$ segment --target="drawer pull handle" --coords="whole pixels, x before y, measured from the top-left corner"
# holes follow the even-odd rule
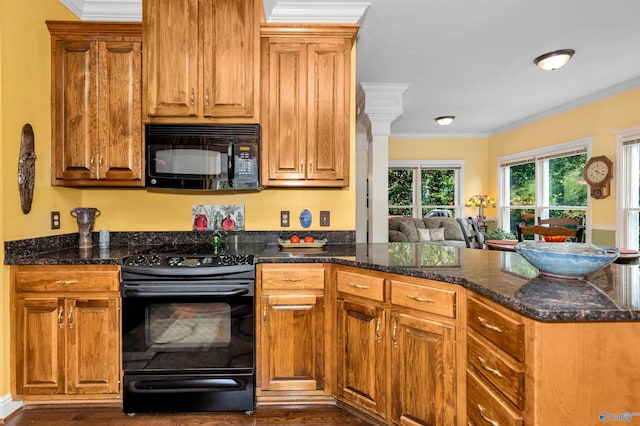
[[[398,346],[397,337],[397,318],[394,317],[393,324],[392,335],[393,347],[395,350]]]
[[[59,328],[63,328],[63,314],[64,310],[62,306],[60,306],[59,309],[58,315],[57,319],[58,319]]]
[[[490,372],[501,379],[503,376],[500,372],[499,370],[493,368],[488,366],[485,360],[485,359],[480,356],[477,357],[483,369]]]
[[[407,298],[418,302],[431,303],[436,303],[436,301],[431,299],[423,298],[411,295],[407,295]]]
[[[300,282],[304,281],[304,278],[284,278],[286,279],[282,279],[282,281],[287,282]]]
[[[481,317],[478,317],[478,319],[482,327],[486,328],[490,330],[495,331],[499,333],[503,333],[503,330],[500,328],[494,325],[488,323],[487,320]]]
[[[381,342],[380,328],[381,326],[381,318],[377,318],[376,325],[375,333],[377,338],[377,342]]]
[[[477,407],[479,411],[481,416],[485,421],[493,426],[499,426],[499,423],[496,421],[486,416],[485,412],[486,410],[482,405],[478,404],[477,403]]]
[[[194,102],[195,95],[194,88],[191,89],[190,100],[191,106],[194,107],[195,105],[195,100]]]
[[[348,285],[353,288],[360,289],[369,289],[370,287],[366,285],[360,285],[352,283],[349,283]]]
[[[57,280],[55,283],[59,285],[73,285],[78,283],[78,280]]]
[[[68,315],[68,320],[69,328],[73,328],[73,306],[71,306]]]

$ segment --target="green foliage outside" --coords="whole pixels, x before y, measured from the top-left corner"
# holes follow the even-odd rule
[[[420,201],[422,210],[418,216],[422,216],[434,209],[449,209],[454,217],[455,210],[452,206],[456,205],[455,194],[455,171],[451,169],[422,169],[420,173]],[[414,184],[413,179],[414,173],[413,169],[389,169],[388,176],[388,187],[389,215],[413,216],[413,196]]]
[[[549,198],[548,203],[549,207],[574,206],[586,207],[588,194],[587,186],[579,183],[582,179],[582,172],[588,156],[584,154],[548,159],[548,166]],[[510,166],[511,197],[509,206],[519,206],[510,210],[510,229],[515,230],[517,224],[523,222],[532,226],[535,222],[536,191],[535,162]],[[556,209],[550,208],[549,217],[584,217],[585,210]]]

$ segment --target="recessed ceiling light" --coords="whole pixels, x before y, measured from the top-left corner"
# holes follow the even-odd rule
[[[450,115],[446,115],[444,116],[440,116],[435,118],[436,123],[442,126],[447,126],[451,124],[454,120],[456,116]]]
[[[575,50],[571,49],[564,49],[546,53],[534,59],[534,63],[540,68],[544,70],[555,70],[565,65],[572,57],[575,53]]]

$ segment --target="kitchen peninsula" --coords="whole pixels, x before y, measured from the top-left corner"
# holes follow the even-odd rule
[[[517,253],[404,243],[355,244],[348,233],[335,233],[323,253],[281,251],[272,233],[245,233],[251,240],[239,240],[232,249],[237,253],[249,252],[257,257],[257,309],[258,403],[318,402],[325,397],[360,411],[377,423],[389,424],[407,419],[420,424],[462,424],[495,421],[500,424],[598,424],[599,417],[638,411],[636,394],[640,393],[639,367],[640,346],[633,344],[640,332],[640,266],[614,264],[582,280],[556,280],[543,277]],[[278,336],[278,330],[267,329],[272,320],[270,309],[286,298],[299,302],[285,306],[305,306],[310,299],[323,302],[310,310],[323,308],[313,327],[324,326],[319,335],[325,356],[312,365],[321,371],[311,386],[309,377],[292,377],[285,383],[262,373],[269,366],[260,349],[265,342],[277,349],[292,343]],[[128,234],[122,239],[114,232],[111,250],[101,252],[97,247],[84,254],[70,244],[67,249],[33,252],[31,242],[9,242],[5,244],[5,263],[11,265],[118,265],[125,256],[156,250],[172,251],[174,233],[162,233],[162,238]],[[283,287],[276,283],[279,274],[301,279]],[[319,276],[320,287],[305,287],[310,276]],[[359,380],[364,371],[376,379]],[[133,241],[141,244],[119,245],[118,241]],[[419,402],[413,403],[413,392],[419,392]],[[64,246],[61,235],[53,246]]]

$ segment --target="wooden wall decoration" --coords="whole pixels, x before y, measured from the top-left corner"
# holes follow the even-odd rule
[[[33,196],[35,173],[35,162],[36,158],[34,144],[34,133],[31,125],[28,123],[23,126],[22,130],[18,166],[18,185],[21,203],[22,212],[26,214],[30,213]]]

